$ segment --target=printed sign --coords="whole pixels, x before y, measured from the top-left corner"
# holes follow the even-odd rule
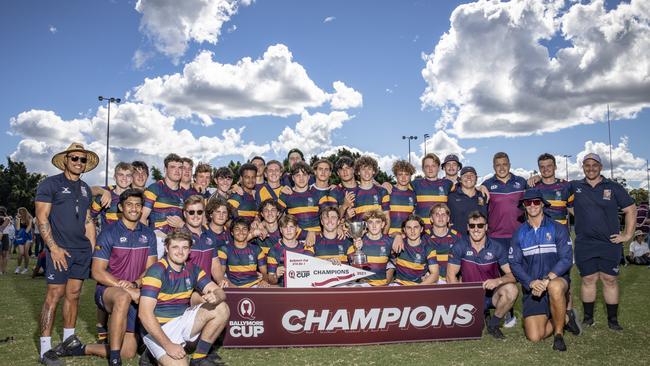
[[[285,274],[284,279],[286,288],[308,288],[331,287],[343,284],[373,275],[373,272],[368,271],[343,264],[334,264],[330,261],[297,253],[286,251],[285,264]]]

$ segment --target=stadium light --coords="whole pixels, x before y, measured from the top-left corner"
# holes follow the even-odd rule
[[[98,99],[101,102],[105,100],[108,101],[107,129],[106,136],[106,151],[105,174],[105,186],[108,187],[108,180],[109,158],[109,150],[110,128],[110,113],[111,103],[119,104],[122,100],[120,98],[99,96]]]
[[[417,136],[412,136],[414,135],[407,136],[403,135],[402,137],[404,140],[408,140],[408,160],[410,164],[411,162],[411,155],[410,157],[411,149],[411,140],[417,140]]]
[[[427,145],[426,147],[427,141],[430,136],[429,134],[424,134],[424,155],[428,154],[427,153]]]

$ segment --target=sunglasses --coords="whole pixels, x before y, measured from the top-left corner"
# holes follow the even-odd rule
[[[528,200],[524,201],[524,206],[526,207],[530,207],[531,205],[538,206],[542,204],[542,200],[538,199],[534,199],[532,200]]]
[[[194,215],[203,215],[204,211],[205,210],[190,210],[186,211],[188,214],[193,216]]]
[[[72,162],[76,162],[79,161],[84,164],[85,164],[89,161],[88,160],[86,157],[72,156],[68,156],[68,157]]]
[[[486,225],[486,223],[479,223],[477,224],[473,223],[469,223],[468,225],[470,229],[473,229],[478,227],[480,229],[484,228]]]

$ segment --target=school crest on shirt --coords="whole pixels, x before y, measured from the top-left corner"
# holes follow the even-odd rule
[[[144,235],[140,235],[139,239],[137,240],[141,243],[146,243],[148,242],[148,238]]]
[[[85,186],[81,186],[81,193],[83,197],[88,197],[88,193]]]
[[[420,263],[421,259],[422,259],[420,254],[418,253],[416,253],[415,256],[415,261],[416,263]]]
[[[386,248],[382,246],[381,248],[380,246],[380,251],[382,254],[386,253]]]
[[[343,245],[338,245],[338,250],[339,254],[343,254],[344,250]]]
[[[192,286],[191,281],[189,277],[188,277],[186,278],[185,279],[185,283],[187,287],[187,288],[191,288]]]
[[[307,205],[311,207],[312,206],[314,206],[314,201],[312,197],[308,197],[307,201]]]
[[[516,182],[513,184],[514,188],[519,189],[521,188],[521,184],[518,182]]]
[[[374,205],[378,205],[379,204],[379,200],[378,195],[374,194],[376,195],[373,195],[373,199]]]
[[[254,256],[251,254],[249,254],[248,257],[249,261],[252,261],[250,262],[254,261]]]
[[[444,195],[444,188],[441,186],[439,186],[438,189],[440,195]]]
[[[205,240],[207,245],[210,246],[212,246],[213,242],[211,238],[206,238]]]
[[[550,232],[547,232],[545,236],[547,241],[547,242],[551,242],[552,240],[552,236]]]
[[[556,189],[555,194],[556,200],[561,200],[561,196],[562,197],[561,191],[557,190]]]
[[[484,257],[486,261],[487,260],[490,260],[494,258],[494,256],[492,252],[487,252]]]
[[[603,191],[603,199],[606,200],[611,200],[611,191],[610,189],[606,189],[604,190]]]
[[[414,203],[413,199],[412,197],[408,197],[408,200],[410,206],[411,204],[411,207]]]

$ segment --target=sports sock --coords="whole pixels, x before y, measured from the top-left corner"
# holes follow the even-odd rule
[[[606,304],[607,314],[608,321],[617,321],[617,318],[618,304]]]
[[[494,315],[489,319],[489,323],[488,323],[490,327],[497,327],[499,326],[502,319],[501,317],[496,317],[498,316]]]
[[[110,350],[109,357],[109,363],[110,365],[114,364],[118,364],[122,361],[121,360],[120,350]]]
[[[108,332],[105,326],[101,325],[96,325],[97,337],[97,338],[99,341],[106,340],[108,335]]]
[[[51,349],[51,337],[49,336],[45,337],[43,336],[41,337],[40,338],[40,357],[42,358],[45,353]]]
[[[594,302],[583,302],[583,309],[584,319],[593,319],[594,309]]]
[[[63,341],[67,340],[69,337],[75,334],[75,328],[63,328]]]
[[[200,339],[198,343],[195,351],[192,355],[192,359],[196,359],[205,358],[212,344],[209,342],[202,339]]]

